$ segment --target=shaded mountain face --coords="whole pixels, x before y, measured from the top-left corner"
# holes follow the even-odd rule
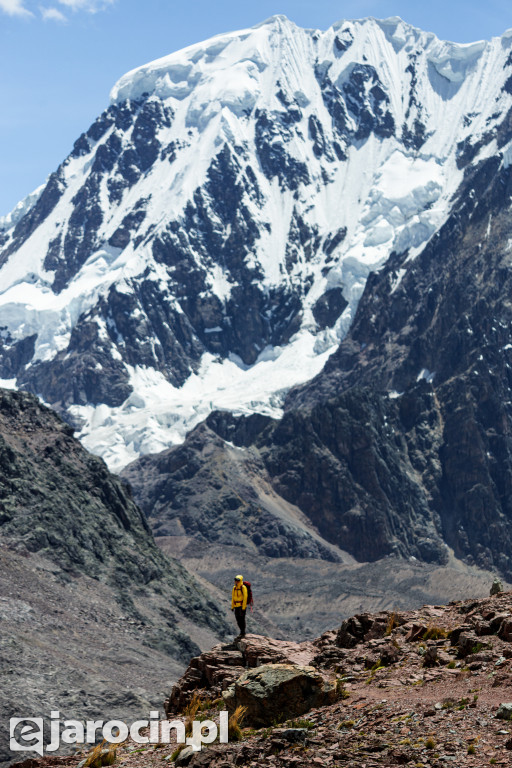
[[[144,517],[121,482],[109,473],[103,461],[90,455],[71,434],[71,428],[29,394],[0,390],[0,651],[3,672],[0,699],[0,712],[5,722],[13,716],[48,716],[51,709],[59,709],[69,717],[140,714],[142,709],[160,706],[164,679],[174,679],[192,652],[209,644],[212,638],[223,636],[227,628],[221,612],[196,581],[177,562],[166,558],[156,546]],[[0,738],[0,762],[13,758],[8,749],[6,728]]]
[[[448,219],[464,179],[485,158],[495,157],[496,169],[507,167],[509,112],[512,102],[512,36],[463,46],[443,42],[396,19],[342,22],[323,32],[301,29],[280,16],[252,29],[220,36],[130,72],[114,86],[109,107],[77,141],[70,155],[42,187],[0,222],[0,376],[12,386],[36,392],[80,429],[82,442],[117,470],[142,454],[155,452],[183,440],[186,433],[217,407],[280,418],[285,391],[317,375],[350,328],[368,276],[388,263],[401,264],[407,254],[417,256]],[[388,317],[381,308],[375,322],[384,328]]]
[[[192,537],[196,543],[228,547],[237,546],[268,557],[317,558],[341,563],[342,553],[322,539],[299,508],[287,502],[275,492],[257,448],[243,449],[224,440],[210,426],[210,419],[224,418],[224,414],[216,412],[205,422],[192,431],[183,445],[172,448],[155,456],[146,456],[126,468],[122,476],[129,484],[142,509],[147,515],[154,534],[157,538],[179,536]],[[269,419],[255,415],[249,419],[259,425],[267,423]]]
[[[130,595],[139,589],[166,595],[170,607],[176,611],[176,647],[178,656],[180,642],[186,643],[186,637],[179,632],[180,613],[200,625],[208,626],[214,631],[222,630],[223,624],[214,606],[179,564],[169,562],[156,547],[144,517],[119,479],[109,473],[103,461],[87,453],[71,433],[71,428],[53,412],[43,406],[31,395],[0,390],[0,534],[3,544],[14,551],[37,553],[51,561],[70,579],[84,574],[110,586],[129,612],[133,610]]]
[[[185,443],[153,456],[142,457],[122,471],[154,532],[158,546],[208,583],[211,592],[222,602],[235,573],[241,572],[252,582],[256,609],[249,616],[250,631],[271,633],[274,637],[301,639],[313,637],[356,610],[408,609],[427,602],[438,603],[469,594],[485,596],[493,577],[491,573],[464,564],[449,551],[434,521],[424,489],[400,476],[411,471],[411,464],[395,437],[390,440],[390,413],[386,413],[388,396],[353,390],[338,401],[290,412],[279,422],[257,415],[238,418],[226,412],[215,412],[187,436]],[[395,428],[406,429],[396,411]]]

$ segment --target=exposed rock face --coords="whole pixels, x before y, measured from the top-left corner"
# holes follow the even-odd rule
[[[327,682],[323,676],[312,667],[297,666],[286,664],[269,664],[244,672],[222,695],[229,712],[234,712],[238,706],[246,707],[246,724],[260,727],[304,714],[314,707],[320,707],[333,703],[336,698],[336,687],[334,682]]]
[[[196,541],[219,545],[243,545],[253,551],[272,557],[319,558],[335,562],[341,560],[341,554],[322,539],[298,508],[282,499],[274,490],[257,450],[243,450],[227,443],[211,429],[209,423],[199,425],[189,436],[185,444],[168,450],[156,456],[144,457],[124,470],[122,477],[129,482],[139,504],[148,517],[156,537],[179,535],[192,536]],[[271,420],[254,415],[247,426],[247,437]]]
[[[177,678],[184,661],[227,630],[221,611],[179,563],[167,559],[156,547],[144,517],[120,480],[109,473],[103,461],[89,454],[72,435],[71,428],[29,394],[0,390],[0,651],[3,673],[0,697],[0,713],[6,723],[11,716],[48,716],[52,709],[62,709],[68,717],[85,718],[101,713],[128,718],[160,703],[162,680]],[[11,758],[5,728],[0,738],[0,762]]]
[[[423,253],[411,262],[397,256],[369,279],[351,330],[320,376],[289,396],[287,411],[282,421],[237,419],[225,414],[213,414],[206,424],[220,437],[256,456],[276,494],[302,511],[325,540],[363,561],[373,561],[385,556],[414,557],[425,562],[446,563],[450,547],[461,560],[512,577],[512,475],[512,377],[510,278],[508,247],[512,232],[506,200],[512,175],[490,158],[469,172],[450,218]],[[503,135],[504,142],[512,138],[510,131]]]
[[[431,764],[435,753],[437,762],[468,765],[492,755],[497,763],[508,761],[509,734],[498,725],[501,718],[509,720],[512,646],[496,634],[501,616],[512,611],[512,593],[508,592],[481,600],[467,600],[446,605],[426,605],[415,611],[396,613],[392,611],[354,616],[343,625],[355,632],[359,640],[353,647],[339,648],[338,641],[342,628],[328,632],[310,644],[295,644],[295,665],[278,661],[246,669],[223,695],[228,701],[235,690],[267,727],[260,731],[249,716],[242,742],[209,746],[193,758],[191,765],[216,768],[245,763],[258,768],[270,763],[295,765],[305,768],[324,762],[346,768],[355,768],[363,759],[366,765],[385,767],[410,764]],[[301,727],[297,727],[293,694],[280,700],[279,686],[263,688],[263,682],[289,676],[300,677],[306,668],[318,680],[336,676],[339,682],[335,703],[314,707],[305,713]],[[244,648],[293,655],[292,645],[250,635]],[[217,687],[196,679],[199,700],[206,702],[217,696]],[[210,666],[222,668],[228,648],[217,645],[208,655]],[[195,684],[190,668],[179,684],[189,681],[189,697]],[[275,706],[274,722],[268,727],[267,711]],[[460,656],[470,638],[473,645],[471,653]],[[384,638],[372,633],[382,625],[386,628]],[[167,713],[172,719],[177,711],[170,708]]]
[[[453,215],[417,260],[409,266],[399,258],[369,280],[351,332],[328,363],[323,376],[289,398],[291,411],[346,391],[353,398],[349,410],[354,421],[358,418],[368,387],[383,407],[380,423],[389,431],[379,433],[379,446],[395,444],[404,467],[397,477],[402,497],[418,491],[421,498],[413,503],[416,509],[423,509],[433,525],[430,548],[433,554],[440,537],[462,557],[485,568],[493,567],[505,574],[511,574],[510,505],[510,480],[512,473],[510,431],[511,359],[508,328],[511,319],[509,302],[510,282],[507,249],[511,233],[510,218],[503,194],[511,185],[510,168],[500,170],[493,159],[482,162],[476,171],[469,172]],[[379,418],[359,427],[368,441]],[[509,130],[502,141],[512,136]]]
[[[264,418],[234,419],[227,414],[216,413],[190,434],[184,445],[157,456],[144,458],[129,466],[123,475],[131,484],[138,502],[148,514],[156,535],[171,535],[177,518],[185,531],[228,543],[243,542],[269,556],[312,556],[324,559],[341,558],[343,549],[361,561],[374,561],[387,555],[412,556],[427,562],[445,563],[448,555],[439,531],[437,517],[432,517],[424,487],[418,484],[404,440],[398,436],[406,427],[400,423],[400,410],[395,406],[396,431],[389,422],[389,397],[368,392],[352,391],[309,410],[288,412],[280,423]],[[292,515],[306,533],[301,535],[291,527]],[[433,460],[430,469],[438,477],[441,468]],[[308,526],[322,535],[314,540],[308,531]],[[327,541],[339,548],[330,550]],[[245,535],[237,539],[238,530]]]
[[[175,608],[189,617],[219,630],[224,626],[216,609],[178,563],[171,564],[161,553],[155,545],[144,517],[119,479],[109,473],[103,461],[88,454],[72,436],[72,429],[50,410],[44,407],[31,395],[0,390],[0,535],[4,544],[21,551],[36,552],[52,561],[71,577],[83,574],[110,584],[129,605],[134,586],[145,587],[160,584],[160,588],[172,591]],[[189,654],[191,648],[184,644],[183,653]]]
[[[339,630],[336,637],[336,645],[342,648],[352,648],[361,643],[374,639],[379,639],[391,633],[391,630],[406,623],[406,619],[398,614],[393,614],[391,621],[388,612],[375,616],[368,614],[359,614],[344,621]]]

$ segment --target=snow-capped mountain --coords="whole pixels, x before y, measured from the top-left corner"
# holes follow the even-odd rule
[[[32,390],[78,425],[83,443],[117,470],[141,454],[155,452],[182,440],[186,432],[215,408],[279,416],[286,391],[318,374],[350,327],[369,274],[383,266],[393,254],[409,253],[389,290],[394,292],[415,258],[448,219],[457,192],[470,166],[494,155],[506,167],[512,154],[503,137],[512,109],[512,31],[491,41],[462,45],[444,42],[397,19],[340,22],[325,32],[303,29],[279,15],[252,29],[219,36],[127,73],[113,88],[110,106],[76,142],[72,152],[47,182],[0,222],[0,376],[3,384]]]

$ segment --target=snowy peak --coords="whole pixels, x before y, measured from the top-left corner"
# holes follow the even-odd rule
[[[302,30],[284,16],[275,16],[254,28],[219,36],[138,68],[122,77],[111,92],[111,103],[121,103],[127,99],[136,100],[151,93],[160,98],[182,101],[194,94],[194,105],[216,103],[234,111],[238,116],[256,103],[276,108],[276,90],[270,86],[280,80],[288,97],[302,93],[304,72],[310,70],[313,62],[331,70],[331,78],[335,83],[356,62],[375,67],[387,74],[389,92],[397,89],[401,94],[411,60],[432,65],[437,75],[453,83],[461,83],[478,64],[478,60],[492,49],[507,48],[508,37],[490,43],[482,41],[466,45],[440,41],[432,34],[423,32],[394,17],[385,20],[369,19],[339,22],[324,33],[317,30]],[[194,125],[194,107],[189,114],[190,123]],[[395,80],[395,89],[391,80],[399,71],[402,76]],[[203,120],[216,113],[210,108]],[[452,95],[445,88],[443,97]]]
[[[154,452],[178,440],[214,407],[279,415],[285,391],[317,374],[350,327],[369,274],[387,262],[391,254],[409,252],[410,264],[446,220],[467,170],[489,156],[509,163],[508,113],[512,106],[512,37],[463,46],[444,42],[397,19],[342,21],[326,31],[304,30],[280,15],[250,29],[218,36],[129,72],[113,87],[110,106],[75,143],[74,150],[43,187],[0,223],[0,377],[14,386],[29,388],[81,426],[83,441],[117,468],[141,453]]]

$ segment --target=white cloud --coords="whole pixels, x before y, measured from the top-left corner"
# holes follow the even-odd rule
[[[67,22],[67,18],[61,11],[56,8],[47,8],[41,7],[40,9],[42,17],[45,21],[55,21],[63,23]]]
[[[0,10],[12,16],[33,16],[32,12],[27,9],[24,5],[24,0],[0,0]]]
[[[58,0],[60,4],[65,6],[75,11],[84,10],[91,13],[95,13],[104,9],[115,2],[115,0]]]
[[[81,11],[89,13],[96,13],[104,10],[115,3],[117,0],[53,0],[53,3],[58,3],[66,9],[73,11]],[[32,7],[37,8],[37,3],[33,0],[0,0],[0,16],[2,12],[13,17],[34,17],[35,13],[30,8]],[[66,15],[54,5],[39,5],[41,16],[44,20],[63,22],[67,21]]]

